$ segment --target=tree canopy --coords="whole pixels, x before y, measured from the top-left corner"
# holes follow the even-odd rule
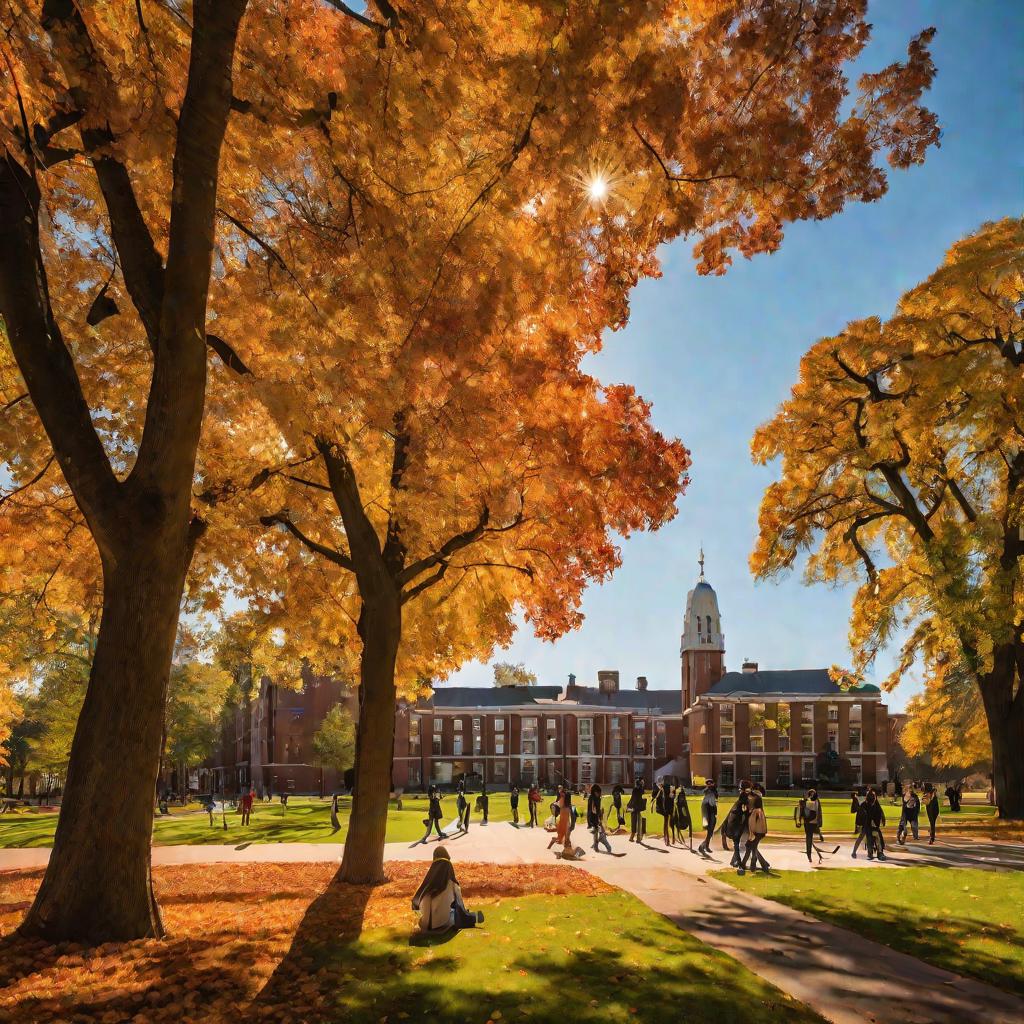
[[[999,808],[1005,816],[1024,817],[1024,765],[1019,755],[1024,737],[1024,592],[1020,567],[1024,549],[1024,400],[1022,302],[1024,295],[1024,222],[1015,218],[989,224],[951,247],[941,268],[902,298],[890,320],[871,318],[850,323],[840,335],[820,340],[802,359],[798,383],[775,417],[758,430],[751,445],[757,462],[782,458],[781,478],[767,489],[761,506],[759,539],[750,563],[756,575],[767,578],[793,566],[805,552],[807,581],[858,581],[850,627],[855,676],[862,674],[887,644],[902,638],[902,654],[886,685],[892,687],[919,657],[930,675],[932,694],[950,692],[945,675],[965,669],[977,682],[987,717]]]
[[[495,687],[512,686],[531,686],[537,684],[537,677],[535,673],[527,669],[524,663],[496,662],[493,666],[493,683]]]

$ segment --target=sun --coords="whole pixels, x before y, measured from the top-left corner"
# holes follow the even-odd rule
[[[609,190],[609,183],[602,173],[598,172],[591,177],[587,183],[587,192],[589,197],[592,201],[599,202],[603,201],[607,197]]]
[[[581,205],[603,208],[620,197],[621,190],[625,183],[625,177],[617,164],[612,161],[595,159],[590,161],[586,169],[582,168],[572,175],[572,180],[581,194]]]

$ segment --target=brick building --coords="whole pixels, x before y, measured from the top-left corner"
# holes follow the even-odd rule
[[[700,578],[688,595],[680,644],[681,685],[668,689],[650,689],[645,676],[638,676],[634,687],[622,689],[618,670],[599,671],[596,686],[580,685],[571,674],[566,686],[500,687],[437,687],[429,698],[397,705],[392,785],[414,791],[431,784],[450,785],[465,775],[492,786],[629,783],[635,777],[715,778],[726,790],[747,776],[772,789],[810,782],[843,786],[886,781],[892,735],[887,708],[873,685],[841,691],[825,669],[761,671],[756,663],[744,663],[740,672],[726,672],[724,636],[716,593],[705,579],[702,554]],[[343,701],[356,716],[356,700],[341,683],[305,673],[299,690],[276,685],[266,678],[225,729],[216,775],[218,789],[254,784],[261,793],[332,791],[340,782],[335,772],[317,766],[311,742],[330,706]]]

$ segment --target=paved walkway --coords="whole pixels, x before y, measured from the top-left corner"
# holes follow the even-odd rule
[[[709,859],[678,848],[666,849],[659,839],[631,845],[625,837],[611,837],[616,856],[591,853],[588,833],[582,827],[577,834],[587,856],[574,864],[631,893],[687,931],[729,955],[836,1024],[1020,1024],[1024,1019],[1024,1000],[981,983],[954,975],[783,905],[752,896],[706,875],[728,866],[728,854],[717,844]],[[932,846],[913,844],[893,850],[885,863],[849,858],[850,838],[843,836],[839,855],[826,858],[826,867],[854,867],[865,870],[891,870],[914,864],[938,864],[999,870],[1024,870],[1024,844],[951,839]],[[154,865],[263,862],[341,862],[341,843],[241,843],[234,845],[163,846],[153,848]],[[546,848],[549,836],[541,830],[517,829],[504,822],[484,827],[474,824],[468,834],[445,840],[454,860],[504,864],[552,863],[555,854]],[[766,846],[764,851],[775,870],[810,870],[801,846],[789,842]],[[49,849],[0,850],[0,869],[43,867],[48,860]],[[386,860],[430,860],[436,842],[425,844],[388,843],[385,850]]]

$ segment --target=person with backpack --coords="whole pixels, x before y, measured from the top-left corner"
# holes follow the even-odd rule
[[[864,802],[857,811],[857,822],[859,833],[851,854],[852,858],[856,860],[858,847],[864,841],[866,845],[868,860],[874,860],[876,852],[876,837],[879,842],[877,855],[879,860],[885,860],[884,843],[881,834],[881,830],[885,823],[884,811],[873,789],[869,789]]]
[[[940,810],[939,798],[937,793],[931,783],[925,785],[925,811],[928,819],[929,827],[929,845],[934,845],[936,834],[936,825]]]
[[[673,806],[672,819],[672,827],[674,836],[678,838],[679,845],[683,845],[684,833],[688,834],[689,846],[692,853],[692,822],[688,806],[686,789],[681,785],[676,787],[671,797]]]
[[[646,806],[646,801],[644,797],[645,785],[642,778],[638,778],[635,782],[627,807],[630,812],[630,842],[641,841],[643,837],[642,813]]]
[[[512,784],[510,792],[510,807],[514,826],[518,828],[519,822],[518,805],[520,792],[518,786]]]
[[[728,842],[731,842],[733,851],[729,866],[738,867],[742,864],[739,850],[740,844],[746,840],[748,833],[748,825],[751,793],[745,780],[741,785],[741,790],[733,806],[728,813],[722,827],[723,848],[729,850]]]
[[[806,854],[809,863],[812,863],[812,849],[818,856],[818,863],[822,862],[823,851],[814,841],[816,835],[823,840],[822,828],[823,820],[823,806],[816,790],[812,787],[807,792],[806,797],[800,800],[797,807],[797,824],[804,826]],[[837,845],[831,853],[835,854],[841,848]]]
[[[749,860],[753,871],[760,869],[767,875],[770,871],[770,865],[760,852],[759,845],[767,834],[767,824],[766,817],[763,807],[763,798],[760,793],[753,791],[749,797],[749,811],[747,824],[748,832],[743,859],[736,870],[739,875],[745,874]]]

